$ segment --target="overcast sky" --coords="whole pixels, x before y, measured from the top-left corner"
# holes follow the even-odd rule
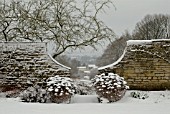
[[[134,30],[136,23],[143,19],[145,15],[150,14],[160,14],[158,13],[166,14],[170,14],[170,0],[113,0],[114,6],[115,4],[116,9],[113,7],[109,9],[106,9],[106,14],[102,14],[102,16],[100,17],[106,24],[108,26],[111,28],[112,28],[116,35],[120,36],[125,30],[129,30],[130,33],[133,29]],[[83,53],[90,54],[94,54],[101,53],[101,50],[102,52],[104,48],[101,48],[101,46],[98,52],[93,50],[94,51],[86,51]],[[10,0],[6,0],[4,1],[8,1]],[[27,1],[25,0],[24,0],[22,1]]]
[[[138,22],[142,19],[143,19],[145,15],[150,14],[160,14],[158,13],[166,14],[170,14],[170,0],[114,0],[114,3],[116,7],[116,11],[114,8],[107,9],[107,13],[105,14],[103,14],[102,18],[106,23],[109,26],[114,30],[116,34],[120,36],[125,29],[129,30],[131,32],[134,28],[137,22]]]
[[[106,10],[106,14],[102,14],[102,16],[100,17],[106,24],[108,26],[113,29],[113,30],[117,36],[120,36],[125,30],[129,30],[129,32],[132,32],[134,30],[136,23],[143,19],[147,14],[160,14],[158,13],[166,14],[170,14],[170,0],[113,0],[116,8],[116,11],[115,8],[111,8]],[[103,49],[102,47],[98,48],[98,51],[93,51],[95,50],[90,51],[90,49],[86,50],[87,51],[82,51],[82,53],[85,53],[89,55],[94,55],[99,54],[99,56],[100,56],[102,52],[106,47],[107,46],[103,46]]]
[[[166,14],[170,14],[170,0],[113,0],[113,2],[116,8],[116,11],[114,7],[112,7],[108,9],[106,9],[106,14],[104,14],[100,17],[106,24],[107,25],[112,28],[117,35],[120,36],[126,29],[130,31],[131,32],[134,28],[136,23],[143,19],[145,15],[150,14],[160,14],[158,13]],[[9,0],[4,0],[7,1],[11,1]],[[28,0],[24,0],[22,1],[26,1]]]

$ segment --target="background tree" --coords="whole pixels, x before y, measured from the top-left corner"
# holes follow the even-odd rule
[[[19,19],[15,18],[14,19],[15,15],[13,11],[12,4],[8,5],[9,4],[2,3],[0,0],[0,37],[1,41],[10,41],[15,39],[18,35],[17,35],[20,31],[21,30],[16,27],[18,20]]]
[[[146,15],[141,21],[137,23],[135,28],[131,35],[127,30],[120,38],[119,38],[114,41],[107,46],[106,50],[104,50],[104,52],[101,57],[100,57],[96,60],[96,64],[99,66],[102,66],[110,64],[114,62],[121,56],[126,45],[126,41],[131,39],[138,40],[142,40],[159,39],[166,39],[170,38],[170,17],[169,15],[159,14],[156,14],[152,15]]]
[[[133,34],[133,39],[145,40],[156,39],[162,39],[169,38],[170,31],[169,26],[170,28],[170,16],[168,15],[159,14],[156,14],[152,15],[146,15],[141,21],[137,23],[135,29],[132,34]]]
[[[128,31],[125,31],[120,38],[115,39],[115,41],[114,41],[108,45],[106,49],[105,48],[104,52],[101,57],[97,58],[96,63],[97,66],[104,66],[110,64],[114,62],[118,59],[119,59],[119,58],[123,53],[124,49],[126,46],[126,41],[131,39],[131,36]]]
[[[79,72],[78,71],[77,67],[80,66],[81,66],[81,65],[80,61],[74,58],[73,59],[65,55],[61,55],[57,56],[57,58],[54,58],[58,61],[61,61],[59,62],[65,65],[70,67],[71,69],[71,77],[77,77],[77,75],[75,75]]]
[[[111,0],[82,0],[81,4],[80,1],[76,0],[30,0],[26,2],[20,1],[13,1],[9,3],[9,5],[2,3],[0,5],[1,9],[0,24],[1,28],[0,36],[2,36],[3,40],[6,41],[53,41],[56,45],[56,52],[54,56],[55,57],[66,51],[69,48],[75,49],[78,48],[82,48],[85,46],[90,46],[95,47],[96,44],[101,43],[100,41],[105,40],[109,40],[113,39],[114,35],[113,31],[108,27],[98,18],[98,14],[104,11],[105,8],[113,5]],[[7,30],[7,28],[11,29],[13,30]],[[11,23],[11,19],[14,23]],[[9,27],[9,23],[12,25]]]

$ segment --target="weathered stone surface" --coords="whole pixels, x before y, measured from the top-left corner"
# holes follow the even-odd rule
[[[70,68],[67,67],[59,63],[52,58],[47,52],[47,43],[31,43],[27,42],[23,43],[5,42],[6,43],[1,42],[3,43],[0,43],[0,86],[10,85],[14,85],[21,86],[29,82],[33,83],[40,82],[44,79],[48,78],[49,77],[57,75],[70,77]]]
[[[131,43],[127,45],[126,51],[123,58],[116,64],[106,66],[99,68],[99,72],[114,72],[121,76],[123,76],[127,81],[128,82],[131,89],[153,90],[168,89],[170,89],[170,40],[166,39],[167,40],[161,39],[163,40],[138,41],[140,42],[137,43],[132,43],[135,41],[128,41],[128,43],[131,42]]]

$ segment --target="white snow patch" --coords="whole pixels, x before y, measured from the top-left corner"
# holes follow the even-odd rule
[[[143,45],[152,43],[152,40],[128,40],[127,42],[127,46],[134,45],[142,45],[143,43]]]
[[[98,68],[98,70],[102,70],[108,68],[110,68],[118,64],[123,58],[127,50],[127,47],[131,45],[142,45],[149,44],[153,42],[166,41],[170,41],[170,39],[155,39],[151,40],[129,40],[127,41],[127,45],[121,57],[115,62],[111,64],[101,67]],[[135,50],[130,50],[133,51],[137,51]]]
[[[128,40],[127,42],[127,46],[132,45],[142,45],[149,44],[153,42],[166,41],[170,41],[170,39],[154,39],[152,40]]]
[[[52,54],[48,54],[48,55],[51,59],[52,61],[61,66],[65,68],[70,70],[71,68],[64,65],[55,60],[51,55]]]
[[[125,95],[120,101],[113,103],[98,103],[96,95],[76,95],[72,98],[71,103],[72,104],[65,104],[45,103],[26,103],[20,102],[18,98],[0,98],[0,114],[170,114],[170,107],[169,109],[170,103],[170,91],[151,91],[147,92],[149,96],[149,98],[145,99],[146,100],[133,98],[129,94],[133,91],[127,91]]]

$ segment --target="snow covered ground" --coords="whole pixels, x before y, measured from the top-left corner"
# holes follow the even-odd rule
[[[96,95],[85,95],[81,96],[79,95],[75,95],[73,99],[71,104],[65,104],[45,103],[28,103],[20,102],[19,98],[5,98],[1,97],[4,95],[0,95],[1,96],[0,101],[0,114],[170,114],[170,91],[157,91],[143,92],[148,94],[149,98],[145,99],[146,100],[133,98],[129,94],[133,91],[127,91],[125,96],[119,101],[114,103],[98,103],[97,100]]]

